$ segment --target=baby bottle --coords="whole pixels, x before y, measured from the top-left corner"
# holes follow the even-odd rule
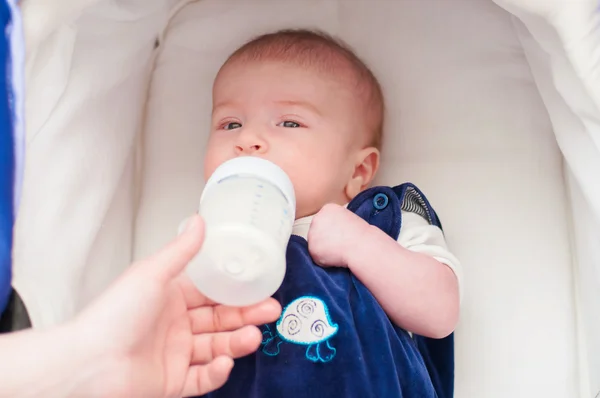
[[[205,240],[197,256],[188,264],[187,273],[197,288],[210,299],[219,303],[235,306],[247,306],[261,301],[272,295],[282,283],[286,268],[286,250],[295,218],[295,196],[293,186],[287,174],[272,162],[254,157],[237,157],[220,165],[207,182],[200,200],[199,213],[205,221]]]

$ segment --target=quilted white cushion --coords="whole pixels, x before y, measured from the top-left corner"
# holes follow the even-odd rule
[[[171,22],[152,80],[145,133],[143,190],[136,227],[136,256],[147,255],[169,240],[179,220],[195,210],[203,184],[201,177],[203,147],[208,131],[211,102],[211,84],[217,70],[229,53],[254,35],[286,27],[318,27],[345,38],[372,67],[385,89],[388,117],[380,183],[393,184],[409,180],[423,188],[442,217],[450,245],[462,261],[465,271],[465,293],[461,324],[456,332],[457,360],[457,397],[575,397],[578,390],[574,299],[568,230],[568,217],[561,158],[549,120],[509,14],[490,2],[444,1],[258,1],[246,2],[209,0],[188,5]]]
[[[35,326],[46,326],[71,318],[121,272],[131,260],[152,253],[173,237],[180,221],[196,209],[202,186],[202,157],[209,126],[211,81],[227,55],[252,36],[281,28],[317,27],[344,38],[372,68],[384,87],[388,111],[380,184],[412,181],[422,188],[440,213],[451,248],[463,262],[465,287],[461,322],[456,332],[457,398],[534,397],[562,398],[589,397],[600,391],[600,292],[600,221],[600,190],[595,182],[600,168],[600,89],[598,67],[600,45],[595,0],[495,0],[499,7],[490,0],[201,0],[56,0],[50,10],[44,1],[29,0],[23,4],[28,45],[27,74],[27,159],[22,204],[16,229],[14,285],[24,299]]]

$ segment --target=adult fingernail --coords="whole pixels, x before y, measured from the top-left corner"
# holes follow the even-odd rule
[[[194,222],[193,217],[189,217],[187,218],[181,222],[178,228],[178,235],[179,235],[190,230],[194,225]]]

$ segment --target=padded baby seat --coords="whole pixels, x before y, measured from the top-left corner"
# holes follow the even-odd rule
[[[13,285],[23,299],[36,328],[68,320],[96,296],[135,259],[153,253],[174,236],[179,222],[196,209],[202,187],[203,147],[208,134],[212,80],[227,55],[254,35],[284,28],[317,27],[345,39],[372,68],[384,88],[387,110],[382,168],[377,182],[391,186],[410,180],[425,192],[443,221],[449,245],[464,266],[464,292],[460,325],[456,332],[456,398],[591,398],[600,393],[600,84],[600,14],[597,1],[471,0],[207,0],[178,2],[174,0],[22,0],[27,45],[26,74],[27,149],[22,200],[15,233]]]

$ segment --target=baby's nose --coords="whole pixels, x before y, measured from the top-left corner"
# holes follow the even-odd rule
[[[237,154],[258,154],[266,152],[268,149],[268,144],[259,134],[255,134],[249,131],[245,131],[240,134],[235,146],[235,150]]]
[[[237,154],[244,154],[263,153],[265,148],[265,145],[257,143],[255,144],[247,145],[237,144],[235,148]]]

